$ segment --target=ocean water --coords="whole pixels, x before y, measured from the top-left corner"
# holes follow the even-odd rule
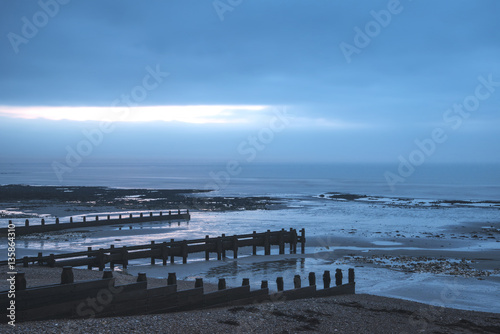
[[[127,188],[192,189],[214,189],[218,195],[236,196],[273,195],[287,197],[319,194],[327,192],[340,192],[382,196],[436,199],[477,200],[500,200],[500,164],[426,164],[415,168],[413,174],[391,188],[384,177],[387,171],[398,174],[398,164],[352,164],[262,163],[240,164],[236,170],[227,167],[227,162],[204,163],[180,163],[137,160],[139,161],[115,161],[85,162],[58,178],[52,167],[50,162],[28,163],[0,163],[0,184],[14,184],[76,186],[88,185]]]

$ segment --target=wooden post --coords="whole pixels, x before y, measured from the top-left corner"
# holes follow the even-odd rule
[[[97,214],[95,217],[95,221],[99,221],[99,217]]]
[[[326,270],[323,275],[324,289],[326,289],[330,287],[331,281],[330,271]]]
[[[97,258],[99,269],[99,271],[103,271],[105,267],[105,258],[104,249],[100,248],[98,253]]]
[[[27,256],[26,256],[24,257],[23,258],[23,267],[28,267],[29,265],[29,260]]]
[[[110,266],[111,270],[114,270],[114,264],[115,266],[113,259],[114,251],[115,247],[114,245],[110,245],[110,258],[111,256],[110,262]]]
[[[253,231],[253,243],[252,247],[253,255],[256,255],[257,253],[257,240],[256,231]]]
[[[174,257],[174,253],[175,252],[171,251],[170,258],[171,265],[172,263],[173,265],[175,260]],[[171,245],[170,247],[172,248],[170,248],[172,251],[174,241],[174,239],[171,239]]]
[[[143,218],[143,213],[141,212],[140,214],[140,218]]]
[[[92,268],[92,264],[90,261],[87,266],[88,270],[91,270]],[[91,252],[92,251],[92,247],[88,247],[88,252]],[[87,254],[89,255],[86,257],[90,258],[91,256],[91,254]]]
[[[292,254],[293,254],[293,228],[290,228],[289,237],[289,253]]]
[[[178,215],[182,214],[181,213],[180,209],[178,209]]]
[[[301,231],[301,254],[304,254],[305,252],[305,228],[302,228]]]
[[[122,215],[120,213],[119,215],[119,220],[121,220],[122,219]]]
[[[296,254],[297,252],[297,248],[298,238],[296,229],[293,229],[293,236],[292,234],[293,242],[293,254]]]
[[[233,258],[236,259],[237,259],[238,255],[238,240],[237,236],[233,236]]]
[[[163,266],[166,266],[167,264],[168,254],[168,250],[167,243],[165,242],[163,242],[161,248],[161,253]]]
[[[153,217],[153,213],[151,211],[150,213],[150,217]]]
[[[168,273],[167,284],[168,285],[176,285],[177,283],[176,277],[176,273]]]
[[[209,235],[206,235],[205,238],[205,248],[206,246],[205,255],[205,260],[208,261],[209,261],[210,252],[209,251]]]
[[[70,217],[70,223],[73,223],[73,217]]]
[[[268,287],[268,281],[266,280],[262,280],[261,283],[261,289],[267,289]]]
[[[169,215],[171,215],[171,210],[169,210]]]
[[[43,256],[42,252],[39,252],[38,255],[38,263],[39,265],[43,265]]]
[[[121,256],[122,254],[123,269],[127,269],[128,265],[128,251],[125,245],[122,247]]]
[[[202,289],[203,285],[203,279],[201,278],[196,278],[195,283],[195,288],[199,288],[201,287]]]
[[[45,220],[46,219],[42,218],[41,223],[42,226],[46,225],[45,224]],[[28,222],[28,226],[29,224],[29,220],[27,220]]]
[[[348,271],[348,282],[350,283],[354,283],[355,281],[355,277],[354,268],[349,268]]]
[[[310,272],[309,275],[309,286],[315,286],[316,284],[316,277],[314,272]]]
[[[27,283],[25,277],[25,273],[23,272],[17,272],[15,275],[15,289],[16,291],[25,290],[27,285]]]
[[[250,285],[249,280],[249,278],[243,278],[242,282],[242,286],[248,286]]]
[[[217,245],[216,243],[217,249],[217,260],[221,260],[222,259],[222,255],[223,245],[221,237],[218,237],[217,240]]]
[[[285,252],[284,235],[285,230],[283,228],[279,233],[279,237],[278,235],[279,241],[278,239],[279,247],[279,254],[284,254]]]
[[[146,273],[144,272],[139,272],[138,275],[137,282],[141,282],[146,281],[147,283],[147,280]]]
[[[283,277],[277,277],[276,281],[277,285],[277,290],[279,291],[283,291],[284,289],[284,284]]]
[[[131,214],[129,214],[129,218],[132,219],[133,217],[133,215]]]
[[[160,211],[159,215],[161,218],[162,214],[163,216],[162,211]]]
[[[48,263],[50,267],[55,267],[55,259],[54,254],[50,254],[49,257]]]
[[[107,220],[110,220],[110,215],[107,215]]]
[[[270,230],[267,230],[266,234],[265,232],[264,245],[265,251],[265,255],[269,255],[271,254],[270,239]]]
[[[103,273],[103,275],[102,279],[113,278],[113,271],[110,269],[105,269]]]
[[[226,289],[226,282],[224,278],[220,278],[218,284],[218,290],[222,290]]]
[[[294,278],[294,289],[298,289],[301,288],[301,279],[300,275],[295,275]]]
[[[29,227],[29,221],[27,218],[25,221],[25,227]]]
[[[86,220],[86,216],[83,216],[83,221],[85,224]]]
[[[342,281],[343,277],[341,269],[336,269],[335,280],[336,278],[336,286],[338,286],[342,285]]]
[[[222,258],[225,259],[226,257],[226,251],[224,245],[225,234],[222,234],[222,238],[221,236],[222,242]]]
[[[71,266],[64,266],[61,275],[61,284],[65,284],[74,283],[74,275]]]
[[[155,241],[151,241],[151,265],[154,265],[155,264],[154,249]]]
[[[55,223],[58,224],[60,223],[59,218],[56,218]]]
[[[183,259],[183,264],[185,264],[187,263],[188,251],[187,241],[185,240],[184,239],[181,246],[181,250]]]

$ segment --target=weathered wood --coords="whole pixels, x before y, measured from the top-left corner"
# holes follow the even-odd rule
[[[209,260],[210,252],[216,252],[218,260],[226,257],[226,250],[232,250],[234,258],[238,258],[238,252],[241,247],[251,246],[255,254],[257,247],[264,247],[265,255],[271,255],[271,245],[278,245],[280,254],[284,253],[286,241],[290,243],[290,248],[295,252],[297,236],[295,230],[287,231],[283,230],[272,232],[268,229],[265,233],[227,236],[223,233],[221,237],[211,238],[207,236],[202,239],[189,240],[164,242],[160,245],[153,241],[149,244],[129,246],[124,246],[120,249],[116,249],[113,245],[106,249],[93,250],[90,246],[86,251],[57,254],[46,256],[39,253],[38,257],[25,257],[15,262],[25,265],[36,262],[40,264],[60,267],[67,266],[77,267],[86,265],[89,270],[95,267],[102,271],[109,262],[112,269],[117,264],[122,264],[124,269],[127,268],[129,260],[151,258],[151,264],[155,264],[156,259],[162,259],[163,265],[167,265],[168,257],[173,264],[176,257],[182,257],[183,263],[187,263],[188,256],[192,253],[205,253],[205,259]],[[6,265],[8,261],[0,261],[0,265]]]
[[[95,226],[110,225],[119,223],[123,224],[173,220],[190,220],[190,215],[188,210],[184,213],[180,213],[180,209],[177,214],[167,216],[161,215],[153,215],[145,216],[141,213],[140,217],[133,217],[131,213],[128,219],[122,219],[121,214],[119,218],[111,218],[110,215],[106,215],[107,220],[100,220],[98,215],[92,220],[87,221],[86,216],[83,216],[83,222],[74,222],[73,217],[70,217],[70,223],[60,223],[59,218],[56,219],[54,224],[46,224],[45,220],[43,217],[40,225],[30,225],[27,219],[24,226],[16,226],[16,235],[24,235],[34,233],[38,233],[63,230],[65,229],[87,227]],[[0,235],[7,235],[8,231],[8,228],[0,228]]]

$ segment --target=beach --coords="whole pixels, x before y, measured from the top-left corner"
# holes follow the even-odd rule
[[[278,301],[240,306],[235,306],[175,313],[123,317],[70,320],[59,319],[55,320],[19,323],[13,328],[4,324],[0,326],[0,332],[5,333],[174,333],[334,333],[455,333],[497,333],[500,329],[500,315],[496,313],[475,312],[439,307],[398,299],[362,294],[290,301]],[[24,268],[29,282],[39,285],[57,282],[60,277],[61,268]],[[74,269],[75,280],[97,279],[102,276],[102,272]],[[118,284],[134,282],[135,277],[114,273]],[[165,286],[166,280],[148,279],[148,287]],[[192,282],[178,282],[179,289],[191,288]],[[205,284],[204,289],[208,292],[217,288],[213,285]]]
[[[182,208],[191,210],[191,221],[150,222],[81,228],[16,237],[16,254],[18,258],[35,255],[39,252],[54,254],[100,248],[127,246],[174,240],[182,240],[238,234],[294,228],[306,230],[305,254],[278,254],[278,248],[272,247],[270,256],[259,248],[255,256],[247,246],[239,249],[238,259],[233,259],[231,252],[220,262],[212,254],[209,261],[205,261],[204,254],[191,254],[186,265],[179,258],[172,264],[150,264],[148,260],[132,260],[127,269],[115,266],[115,273],[133,281],[139,272],[145,272],[152,284],[163,284],[168,273],[174,272],[187,288],[197,278],[202,278],[208,287],[215,286],[219,278],[225,278],[229,287],[240,286],[243,278],[249,278],[251,289],[258,289],[262,280],[268,280],[270,290],[276,291],[276,277],[284,277],[285,289],[293,288],[293,276],[300,275],[304,281],[311,271],[319,275],[325,271],[356,269],[356,295],[274,303],[279,311],[269,313],[264,303],[242,311],[225,308],[217,310],[184,312],[177,314],[131,317],[124,319],[61,320],[56,323],[76,333],[84,320],[86,328],[108,328],[137,325],[138,330],[153,330],[150,321],[167,325],[171,321],[180,322],[174,326],[180,331],[203,332],[199,327],[214,328],[214,332],[259,331],[264,327],[270,332],[278,332],[247,319],[263,318],[288,332],[307,330],[332,333],[331,328],[347,332],[369,332],[370,327],[385,333],[386,315],[395,321],[391,332],[419,332],[424,325],[426,330],[445,332],[486,332],[498,325],[500,274],[498,253],[500,237],[499,203],[490,196],[466,200],[448,196],[409,197],[322,191],[316,182],[306,193],[255,191],[253,186],[235,194],[234,187],[218,192],[209,192],[192,189],[116,188],[71,186],[61,187],[17,187],[19,197],[4,195],[0,201],[1,223],[6,224],[10,220],[22,227],[26,218],[36,226],[43,217],[49,225],[57,218],[64,224],[72,217],[80,222],[83,216],[125,214]],[[55,326],[55,321],[19,324],[23,330]],[[363,312],[363,322],[351,320]],[[422,312],[420,320],[413,320],[412,314]],[[58,270],[34,266],[31,270]],[[309,313],[304,313],[306,303],[311,306]],[[439,309],[439,317],[429,316],[435,312]],[[100,276],[99,272],[91,271],[89,275]],[[33,284],[45,282],[34,279]],[[214,318],[205,316],[208,311]],[[332,315],[342,315],[341,320]]]

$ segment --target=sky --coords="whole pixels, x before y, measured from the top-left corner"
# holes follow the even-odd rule
[[[500,2],[495,0],[411,1],[244,0],[96,1],[43,0],[39,1],[1,1],[0,9],[0,159],[4,161],[44,159],[64,163],[69,151],[87,159],[154,158],[168,160],[199,160],[240,158],[253,161],[391,163],[396,165],[404,159],[416,165],[426,162],[500,162]]]

